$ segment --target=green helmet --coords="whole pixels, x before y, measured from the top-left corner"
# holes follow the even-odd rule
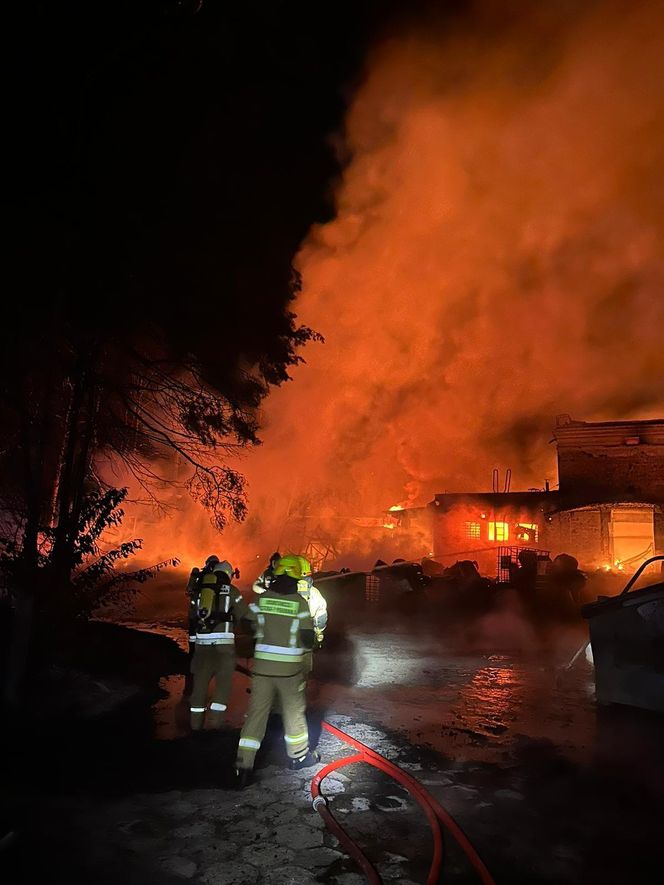
[[[278,561],[273,572],[275,576],[286,575],[298,580],[311,576],[311,566],[308,560],[301,555],[287,554]]]

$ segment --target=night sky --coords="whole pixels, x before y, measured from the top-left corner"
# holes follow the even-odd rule
[[[164,2],[137,3],[34,3],[23,6],[8,33],[10,55],[9,126],[12,253],[17,260],[14,303],[27,299],[39,311],[54,307],[123,325],[158,320],[182,347],[197,350],[212,328],[223,337],[226,354],[255,358],[283,324],[282,316],[289,297],[291,260],[311,224],[333,217],[332,189],[344,163],[335,146],[348,102],[362,76],[362,61],[373,38],[398,26],[393,3],[365,2],[328,5],[280,3],[205,4]]]
[[[548,433],[556,413],[592,421],[655,417],[661,413],[661,266],[662,24],[658,3],[617,0],[534,4],[526,0],[433,2],[245,3],[153,2],[138,4],[43,3],[20,6],[8,22],[9,87],[7,91],[10,257],[0,376],[6,377],[26,339],[42,349],[55,328],[69,342],[68,325],[154,346],[173,359],[194,353],[215,390],[232,397],[236,376],[261,366],[260,394],[247,402],[260,406],[262,451],[240,466],[253,489],[252,512],[290,495],[272,482],[299,464],[306,496],[349,516],[375,514],[397,503],[423,503],[441,489],[485,488],[495,467],[514,469],[515,487],[540,486],[553,476]],[[293,322],[319,330],[327,344],[302,348],[307,365],[292,384],[273,390],[293,365]],[[293,264],[302,272],[303,292],[294,303]],[[292,433],[302,419],[315,429],[314,435]]]

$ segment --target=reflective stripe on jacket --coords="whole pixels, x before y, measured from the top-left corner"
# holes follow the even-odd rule
[[[219,612],[219,616],[209,632],[196,632],[195,641],[197,645],[235,644],[235,635],[233,631],[233,624],[238,622],[241,618],[246,618],[249,612],[248,606],[235,586],[230,585],[228,594],[224,594],[224,611]]]
[[[298,591],[308,603],[310,612],[317,635],[322,634],[326,627],[328,622],[327,602],[319,590],[314,586],[309,587],[306,581],[302,580],[298,582]]]
[[[254,623],[256,641],[253,672],[258,675],[287,676],[301,672],[303,655],[306,649],[310,647],[313,639],[313,622],[306,602],[299,593],[281,594],[268,590],[260,596],[258,603],[250,604],[248,618]]]
[[[196,634],[195,641],[197,645],[216,645],[225,644],[234,645],[235,641],[235,634],[232,632],[212,632],[214,633]]]
[[[328,622],[327,602],[321,592],[314,586],[309,587],[308,582],[301,579],[298,583],[298,591],[308,603],[317,637],[321,638]],[[263,594],[269,587],[272,576],[270,572],[265,570],[253,584],[253,590],[258,595]]]

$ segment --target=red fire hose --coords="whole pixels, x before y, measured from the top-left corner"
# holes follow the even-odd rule
[[[434,885],[439,882],[443,855],[443,848],[439,822],[445,826],[464,852],[469,861],[478,873],[483,885],[495,885],[494,880],[483,862],[457,823],[417,780],[361,742],[328,723],[322,722],[323,728],[360,752],[353,755],[336,760],[319,771],[312,781],[311,788],[314,809],[318,811],[327,826],[356,861],[372,885],[380,885],[381,879],[375,868],[336,820],[328,809],[325,798],[320,794],[320,782],[333,771],[356,762],[365,762],[374,766],[402,784],[420,804],[430,824],[434,841],[434,853],[427,880],[427,885]]]
[[[430,824],[434,842],[434,852],[426,885],[435,885],[439,882],[443,856],[443,847],[440,823],[448,830],[477,872],[483,885],[495,885],[495,881],[467,837],[453,818],[419,782],[400,768],[358,740],[323,720],[322,727],[343,742],[359,751],[354,755],[338,759],[323,767],[313,779],[311,785],[314,809],[320,814],[328,829],[339,841],[362,870],[371,885],[381,885],[382,881],[378,872],[361,850],[330,812],[325,798],[320,794],[320,783],[332,772],[348,765],[363,762],[372,765],[390,776],[405,787],[421,806]],[[236,663],[236,669],[251,678],[253,673],[248,669]]]
[[[351,764],[364,761],[364,756],[361,752],[352,756],[339,759],[325,766],[314,778],[311,785],[311,791],[313,798],[313,807],[321,816],[327,828],[339,841],[343,845],[347,852],[356,862],[372,885],[381,885],[382,880],[375,868],[357,845],[329,811],[325,798],[320,795],[319,784],[332,771]]]

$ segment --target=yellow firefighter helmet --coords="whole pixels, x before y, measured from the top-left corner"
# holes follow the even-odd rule
[[[301,555],[287,554],[278,561],[274,570],[274,575],[277,576],[285,574],[297,580],[303,579],[311,575],[311,566],[308,560]]]

